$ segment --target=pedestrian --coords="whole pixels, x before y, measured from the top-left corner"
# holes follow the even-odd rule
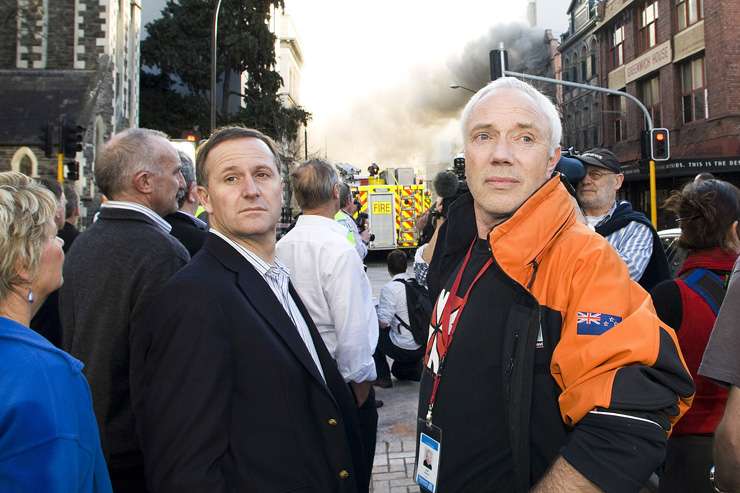
[[[666,201],[664,208],[676,214],[682,230],[677,244],[689,253],[677,273],[677,279],[661,282],[651,292],[654,305],[661,320],[675,328],[685,361],[695,383],[696,391],[692,407],[674,429],[668,442],[665,467],[660,480],[660,492],[688,491],[712,493],[713,488],[706,473],[712,465],[713,434],[722,416],[728,392],[708,379],[697,374],[701,360],[723,299],[732,269],[740,251],[735,225],[740,217],[740,191],[730,183],[713,179],[690,182],[681,192],[676,192]]]
[[[170,233],[170,225],[162,218],[177,209],[177,192],[184,185],[177,152],[162,133],[145,129],[128,129],[113,136],[96,156],[95,182],[108,199],[101,207],[98,219],[77,238],[67,257],[64,268],[64,284],[60,292],[60,308],[63,331],[63,348],[85,363],[85,372],[91,387],[94,406],[100,429],[103,449],[116,493],[145,492],[144,462],[135,432],[129,388],[131,322],[143,309],[165,282],[190,260],[187,251]]]
[[[178,151],[185,186],[177,192],[178,209],[164,218],[172,226],[171,234],[180,241],[192,257],[200,250],[207,236],[208,230],[207,224],[194,215],[200,204],[197,194],[197,186],[193,162],[185,152]]]
[[[734,266],[728,287],[698,371],[700,376],[712,379],[716,383],[727,389],[729,393],[723,416],[715,431],[713,452],[714,464],[709,474],[710,480],[716,492],[740,492],[740,359],[738,355],[740,351],[740,258]],[[736,236],[740,233],[737,220],[733,225]]]
[[[36,311],[30,323],[30,327],[49,341],[56,347],[61,347],[62,331],[59,309],[59,294],[58,290],[54,290],[45,297],[45,301]],[[66,196],[60,183],[54,179],[49,177],[36,178],[37,182],[53,194],[55,198],[55,203],[54,224],[57,229],[55,234],[59,235],[63,232],[63,228],[65,224]],[[67,252],[68,246],[64,243],[62,251]]]
[[[238,127],[225,127],[214,132],[198,153],[197,178],[200,199],[209,215],[211,230],[199,254],[165,284],[160,294],[135,323],[132,338],[132,394],[139,433],[146,460],[150,491],[195,493],[316,491],[321,492],[355,492],[363,464],[356,412],[352,398],[303,303],[289,281],[288,271],[275,257],[275,229],[281,215],[282,188],[280,154],[274,142],[259,131]]]
[[[345,228],[333,219],[339,209],[339,179],[335,167],[325,161],[316,159],[302,163],[292,172],[290,177],[294,195],[303,212],[296,224],[277,244],[277,256],[290,270],[292,281],[332,356],[336,361],[342,376],[352,389],[358,409],[363,443],[365,447],[366,461],[369,466],[366,476],[358,479],[359,488],[368,490],[375,449],[377,426],[377,410],[372,382],[377,379],[373,356],[378,340],[378,321],[372,298],[372,291],[361,261],[354,247],[347,242]]]
[[[434,450],[440,465],[434,475],[418,472],[417,480],[425,490],[465,492],[638,491],[662,461],[668,433],[692,401],[693,387],[689,372],[682,363],[675,333],[657,318],[647,293],[629,278],[627,267],[604,239],[576,220],[576,206],[558,175],[549,178],[560,157],[561,122],[554,104],[530,84],[506,76],[490,83],[469,99],[461,118],[469,193],[454,201],[440,230],[427,279],[434,306],[419,399],[419,451]]]
[[[374,357],[376,365],[377,380],[375,385],[385,388],[392,387],[391,373],[399,380],[408,380],[419,381],[421,374],[421,361],[424,355],[424,347],[415,341],[414,335],[411,329],[411,321],[406,292],[406,284],[413,281],[405,274],[408,267],[408,257],[402,250],[393,250],[387,256],[387,267],[392,279],[381,288],[378,305],[379,335],[378,345]],[[393,366],[389,368],[386,357],[393,359]]]
[[[53,194],[26,176],[16,172],[2,172],[0,176],[0,249],[3,253],[0,264],[0,391],[3,397],[0,407],[0,442],[3,448],[0,463],[0,490],[6,492],[73,491],[83,493],[111,493],[111,486],[101,449],[98,428],[93,411],[90,389],[82,373],[82,364],[50,343],[29,328],[30,319],[49,293],[59,288],[62,283],[62,267],[64,255],[54,219],[57,203]]]
[[[64,185],[64,193],[66,201],[65,208],[65,221],[63,226],[59,231],[59,235],[64,241],[64,250],[65,254],[69,251],[74,241],[79,234],[78,226],[80,217],[80,203],[79,196],[74,186]]]
[[[335,220],[345,227],[347,231],[346,237],[349,242],[356,250],[362,261],[367,257],[370,232],[366,227],[361,234],[354,219],[354,215],[357,211],[357,206],[353,198],[350,187],[345,183],[340,183],[340,209],[335,216]]]
[[[620,189],[624,179],[619,161],[609,149],[595,148],[576,156],[586,167],[586,176],[577,183],[577,198],[589,227],[607,239],[627,265],[632,279],[639,282],[642,287],[649,291],[658,283],[671,277],[667,259],[659,237],[649,219],[642,213],[634,210],[629,202],[616,200],[616,193]]]

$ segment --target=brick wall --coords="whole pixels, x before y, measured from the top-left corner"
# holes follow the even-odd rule
[[[49,0],[49,22],[47,52],[47,69],[73,69],[74,35],[74,18],[75,0]]]

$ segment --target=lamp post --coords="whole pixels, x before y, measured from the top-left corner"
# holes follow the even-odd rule
[[[210,121],[211,135],[214,131],[216,126],[216,104],[215,100],[216,96],[217,68],[217,40],[218,20],[218,16],[222,0],[216,0],[213,19],[211,42],[212,53],[211,54],[211,92],[210,96],[211,102]]]
[[[470,92],[474,94],[477,92],[467,87],[457,84],[451,84],[450,83],[449,88],[454,89],[462,89]]]

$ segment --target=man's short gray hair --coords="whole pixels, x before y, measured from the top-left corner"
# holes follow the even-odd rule
[[[491,82],[481,89],[471,97],[462,112],[461,117],[461,128],[464,146],[467,144],[467,128],[471,114],[476,105],[485,97],[497,91],[508,89],[519,91],[530,97],[546,121],[546,126],[550,132],[549,151],[551,157],[559,146],[562,135],[562,125],[559,113],[556,107],[550,99],[530,84],[513,77],[502,77]]]
[[[168,139],[167,135],[159,131],[141,128],[131,128],[123,131],[115,135],[105,144],[95,160],[95,180],[102,193],[112,199],[117,195],[130,188],[133,176],[140,171],[159,172],[158,162],[161,157],[162,149],[159,145],[158,139]]]
[[[350,186],[342,181],[339,186],[340,207],[344,207],[352,201],[352,194]]]
[[[303,210],[316,208],[325,204],[333,199],[334,193],[334,188],[340,183],[338,174],[335,167],[327,161],[319,159],[311,159],[298,166],[290,175],[291,184],[298,204]]]

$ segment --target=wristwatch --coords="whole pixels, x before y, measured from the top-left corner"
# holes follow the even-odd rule
[[[719,488],[715,480],[715,466],[712,466],[709,472],[709,479],[712,485],[713,489],[716,493],[730,493],[726,491]]]

